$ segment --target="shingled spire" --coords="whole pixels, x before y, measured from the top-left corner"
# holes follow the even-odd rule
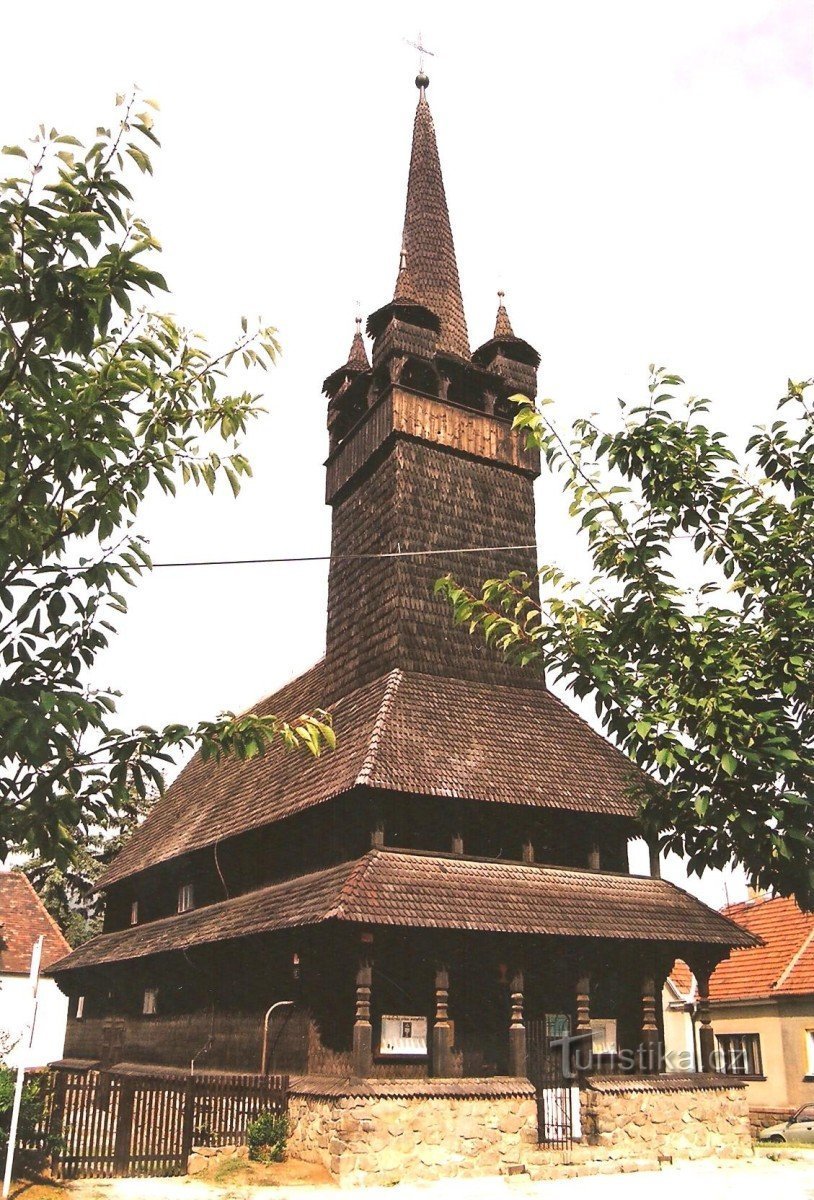
[[[498,291],[498,296],[499,302],[493,339],[497,339],[514,338],[514,333],[505,304],[505,293],[502,291]]]
[[[402,299],[399,294],[407,280],[411,295],[438,317],[441,324],[437,350],[466,358],[470,355],[469,343],[454,246],[433,121],[426,97],[427,77],[421,73],[416,80],[420,95],[415,117],[402,244],[402,261],[394,299]]]
[[[349,355],[345,364],[338,368],[327,377],[323,384],[323,390],[333,401],[346,393],[352,382],[370,369],[370,365],[361,330],[361,317],[357,316],[355,332],[351,344]]]
[[[370,365],[366,349],[361,331],[361,316],[356,316],[356,328],[352,341],[349,356],[346,365],[346,369],[350,371],[364,371],[369,369]]]

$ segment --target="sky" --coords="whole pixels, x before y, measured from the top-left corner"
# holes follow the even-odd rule
[[[541,393],[554,399],[561,424],[594,411],[612,421],[617,399],[641,396],[650,362],[664,364],[713,401],[713,418],[742,445],[751,426],[768,420],[787,378],[813,375],[812,91],[814,0],[748,0],[489,3],[339,4],[177,4],[39,0],[35,11],[3,5],[4,44],[27,51],[5,54],[0,81],[0,143],[21,142],[41,123],[84,138],[113,120],[114,95],[135,84],[161,104],[154,178],[135,179],[136,205],[160,240],[171,294],[161,305],[221,348],[238,332],[241,314],[276,325],[284,353],[271,375],[250,380],[268,409],[244,442],[255,473],[239,496],[186,491],[174,503],[152,495],[139,518],[155,561],[329,554],[330,514],[324,505],[325,409],[321,380],[346,358],[357,304],[365,315],[389,300],[395,283],[416,89],[417,54],[405,42],[421,33],[433,55],[426,64],[472,345],[491,335],[498,288],[504,288],[515,331],[542,351]],[[95,680],[121,689],[121,724],[191,722],[227,709],[241,711],[313,663],[324,651],[327,562],[157,571],[139,585]],[[543,477],[537,487],[539,555],[576,573],[586,562],[556,480]],[[688,885],[715,905],[743,896],[743,879],[714,875]],[[683,881],[682,864],[673,858],[664,866],[667,876]]]

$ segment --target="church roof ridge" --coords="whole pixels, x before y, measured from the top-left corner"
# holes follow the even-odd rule
[[[365,785],[374,774],[382,736],[385,729],[396,694],[403,678],[403,671],[398,668],[389,673],[382,701],[371,732],[368,751],[356,779],[357,785]]]

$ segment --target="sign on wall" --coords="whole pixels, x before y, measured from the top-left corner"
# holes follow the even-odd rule
[[[394,1015],[382,1015],[379,1054],[398,1057],[427,1056],[427,1018],[420,1016]]]
[[[592,1019],[590,1023],[592,1038],[592,1050],[595,1055],[614,1054],[618,1053],[617,1038],[617,1024],[616,1019],[604,1018],[602,1019]]]

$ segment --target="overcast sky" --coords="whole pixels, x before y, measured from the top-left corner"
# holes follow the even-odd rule
[[[320,381],[346,358],[357,300],[365,315],[389,299],[395,281],[414,106],[416,55],[403,41],[421,31],[434,56],[426,63],[472,344],[491,335],[497,287],[504,287],[515,331],[542,351],[541,392],[556,399],[560,421],[596,410],[612,418],[616,395],[639,396],[652,360],[668,366],[713,400],[713,417],[742,442],[750,425],[767,420],[787,378],[813,375],[812,86],[814,0],[726,0],[641,2],[427,3],[170,4],[143,0],[137,5],[40,0],[35,10],[3,5],[3,69],[0,75],[0,142],[21,142],[41,121],[84,138],[111,121],[114,95],[136,83],[161,103],[154,178],[137,182],[137,204],[164,246],[163,267],[173,293],[164,305],[220,346],[238,330],[240,314],[260,315],[278,327],[285,354],[271,376],[261,378],[269,414],[253,426],[246,447],[256,474],[238,499],[187,492],[173,504],[155,496],[140,520],[155,560],[328,554],[330,527],[324,496],[325,410]],[[327,563],[156,572],[138,588],[98,678],[122,689],[122,723],[190,721],[250,705],[319,658],[324,648]],[[576,571],[583,560],[556,483],[542,479],[537,493],[540,557]],[[724,886],[717,876],[700,889],[713,904],[725,901]]]

